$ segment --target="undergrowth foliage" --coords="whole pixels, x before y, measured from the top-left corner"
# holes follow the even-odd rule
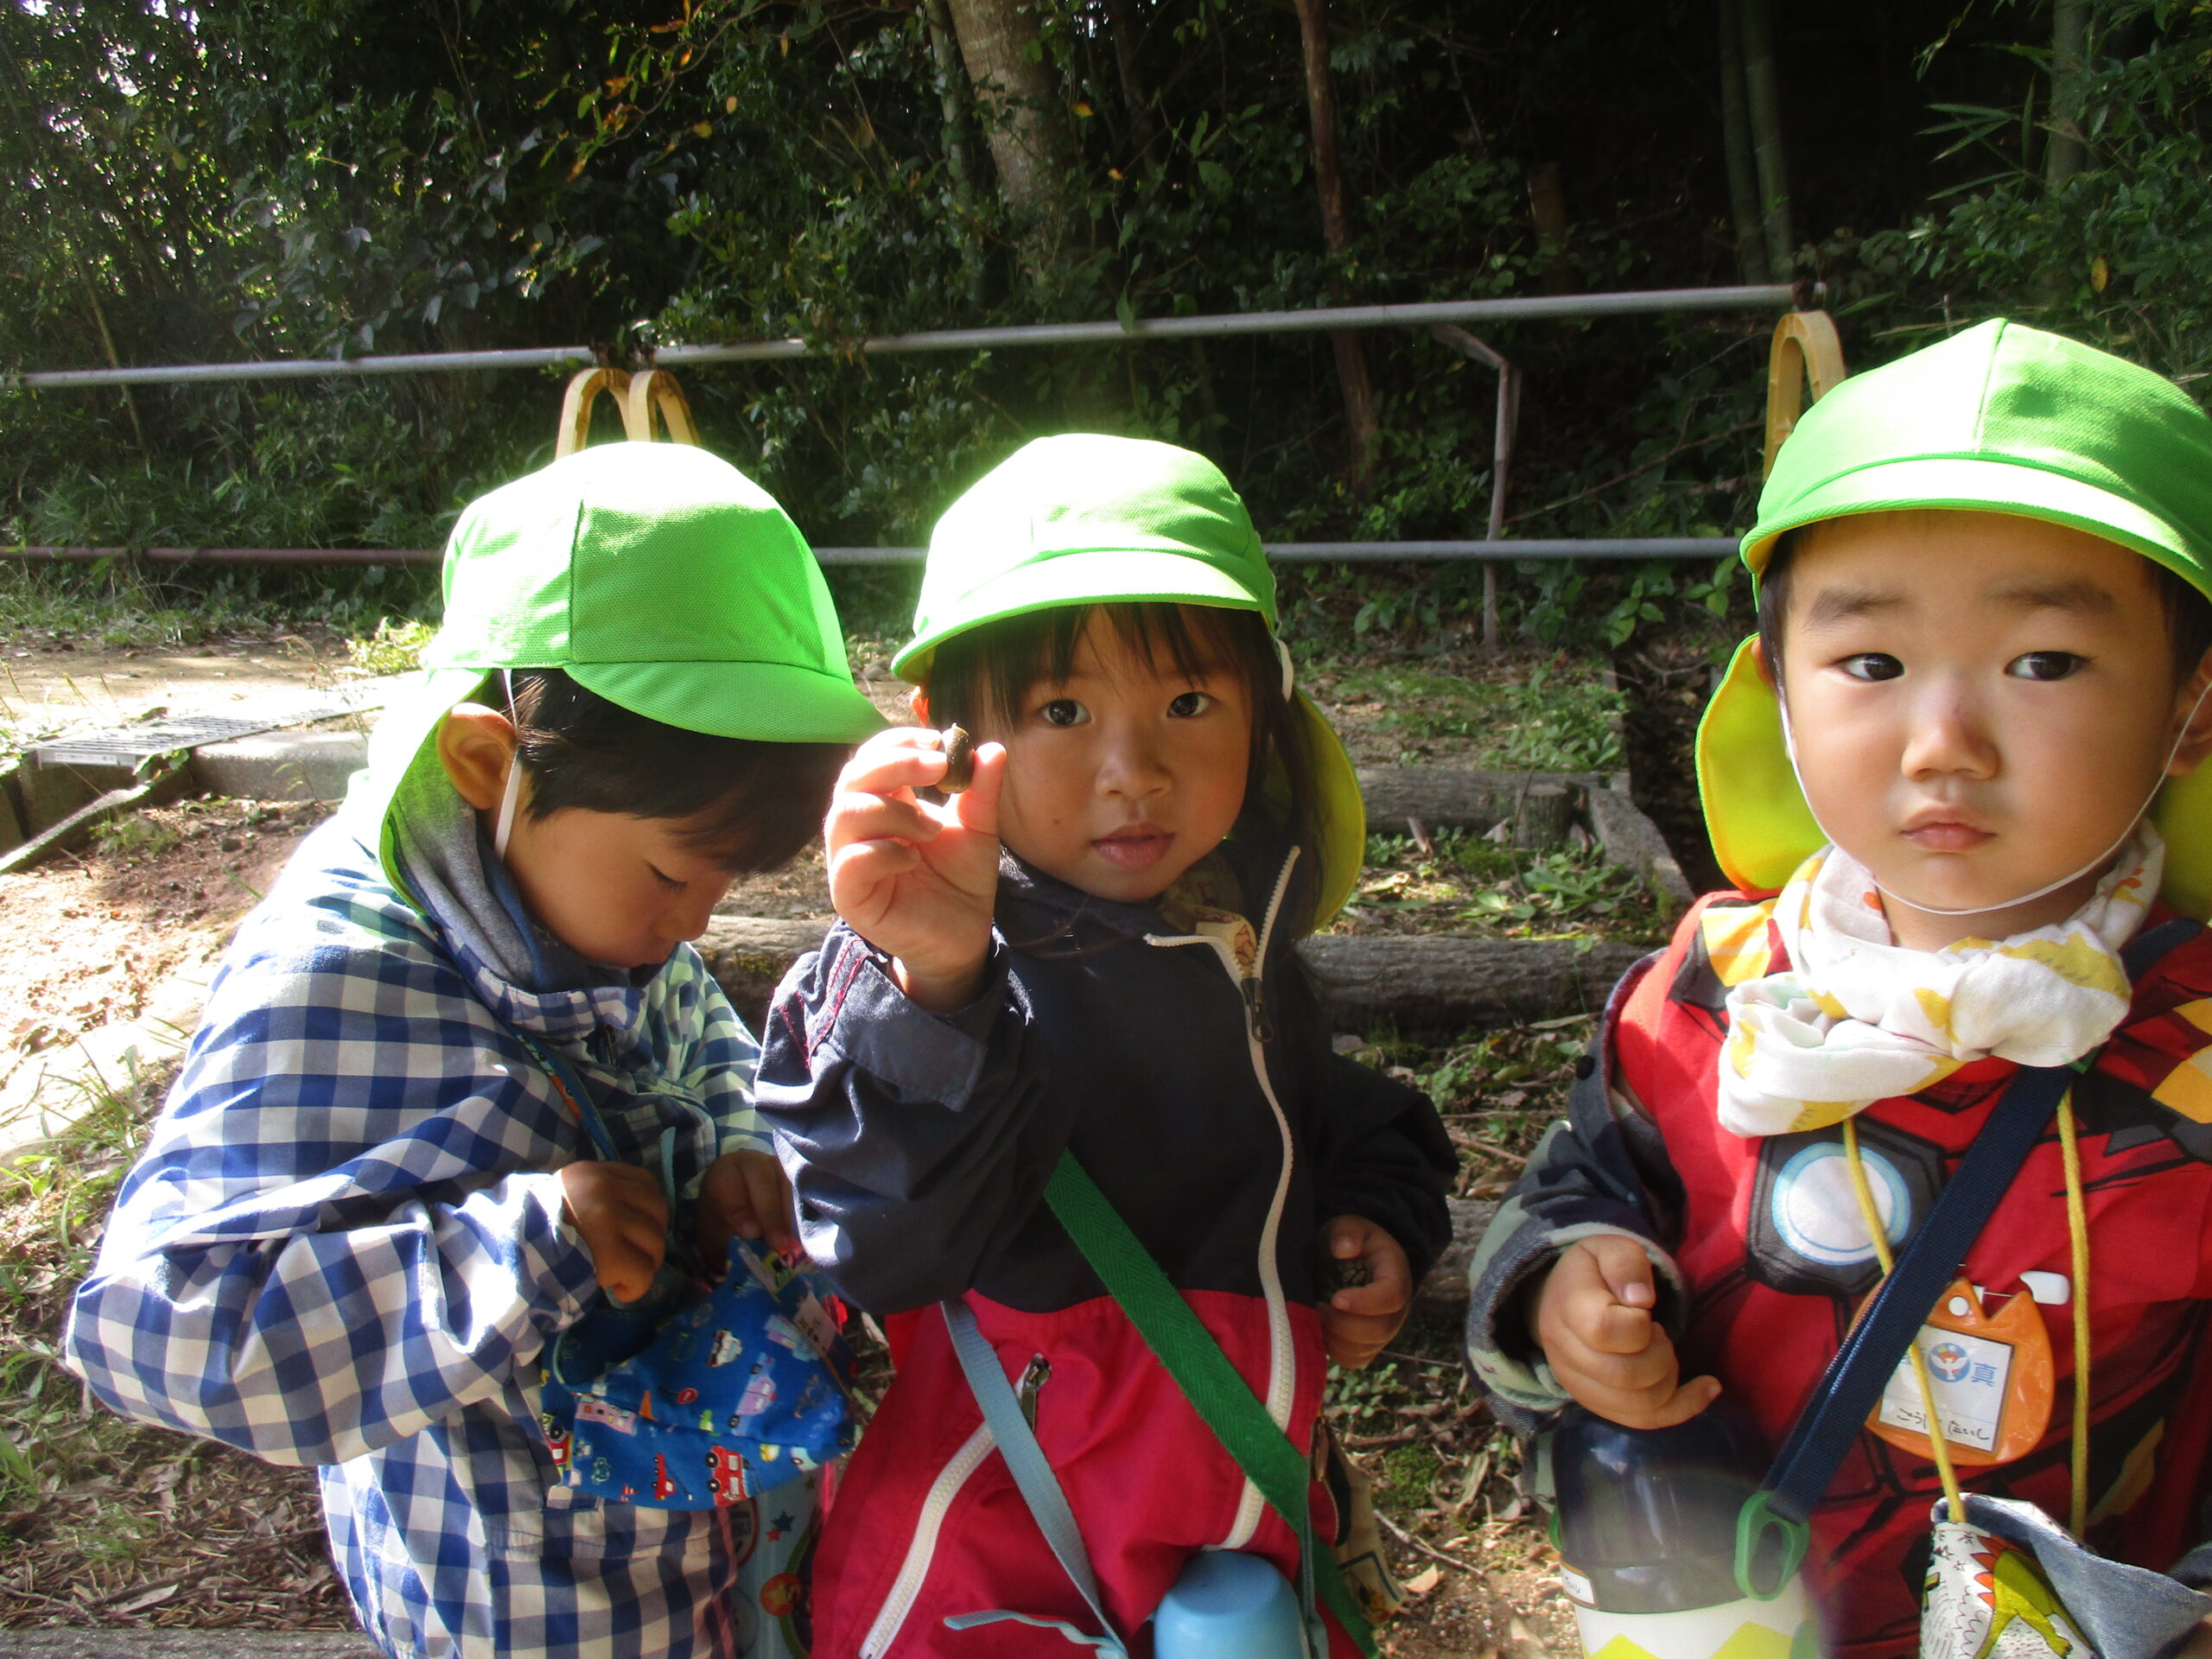
[[[1516,10],[1333,0],[1332,56],[1352,223],[1339,253],[1319,237],[1298,31],[1287,11],[1254,0],[1043,0],[1027,8],[1065,152],[1046,181],[1064,228],[1047,249],[1006,202],[972,87],[940,86],[925,9],[852,0],[571,0],[394,10],[369,0],[223,0],[187,10],[124,0],[17,0],[0,9],[6,88],[0,157],[32,210],[0,221],[0,364],[34,366],[600,342],[622,354],[671,341],[804,337],[822,358],[695,372],[687,385],[708,442],[761,480],[820,543],[913,544],[955,493],[1029,435],[1072,426],[1163,437],[1205,449],[1239,483],[1271,540],[1479,537],[1491,505],[1493,375],[1417,330],[1366,334],[1379,428],[1372,476],[1356,486],[1330,344],[1319,335],[871,359],[851,349],[862,335],[961,325],[1145,316],[1734,281],[1707,0],[1669,0],[1620,18],[1553,0]],[[1999,310],[2084,334],[2192,383],[2212,370],[2205,62],[2212,9],[2177,0],[2093,0],[2084,172],[2044,185],[2050,65],[2036,8],[1888,3],[1812,25],[1784,10],[1779,37],[1802,247],[1790,274],[1824,280],[1858,367]],[[466,500],[549,458],[558,376],[515,373],[0,395],[0,538],[41,544],[436,547]],[[1756,499],[1765,317],[1710,315],[1521,325],[1485,336],[1527,374],[1506,532],[1528,537],[1729,535]],[[1538,641],[1618,646],[1642,632],[1742,623],[1744,584],[1722,563],[1523,563],[1501,572],[1506,627]],[[1311,618],[1413,650],[1465,638],[1480,609],[1481,571],[1448,566],[1307,569],[1286,583]],[[405,617],[424,608],[427,578],[352,572],[315,594],[289,577],[175,576],[176,612],[284,601]],[[1557,244],[1536,232],[1531,179],[1560,167],[1570,227]],[[105,592],[112,575],[76,571],[58,586]]]

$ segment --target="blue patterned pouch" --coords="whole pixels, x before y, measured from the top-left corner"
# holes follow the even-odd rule
[[[547,1351],[540,1418],[567,1484],[607,1499],[656,1508],[687,1510],[727,1506],[803,1476],[850,1450],[854,1437],[849,1406],[852,1361],[829,1308],[812,1287],[812,1277],[734,1238],[728,1274],[718,1285],[659,1309],[640,1348],[600,1370],[607,1333],[587,1330],[602,1314],[626,1316],[632,1310],[610,1306],[594,1312]]]
[[[796,1479],[850,1451],[855,1437],[849,1408],[853,1357],[839,1334],[836,1304],[817,1292],[818,1278],[740,1238],[731,1239],[724,1276],[709,1286],[685,1240],[673,1238],[652,1292],[634,1304],[615,1304],[603,1296],[543,1351],[539,1421],[564,1483],[605,1499],[671,1510],[726,1507]],[[618,1156],[584,1083],[558,1054],[519,1031],[605,1159]],[[671,1184],[664,1144],[664,1187]]]

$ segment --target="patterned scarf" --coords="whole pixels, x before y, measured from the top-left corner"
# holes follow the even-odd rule
[[[1871,874],[1839,848],[1826,847],[1800,867],[1775,903],[1774,918],[1790,969],[1734,986],[1726,997],[1732,1030],[1719,1062],[1719,1120],[1732,1133],[1749,1138],[1819,1128],[1853,1116],[1877,1100],[1918,1093],[1962,1065],[1993,1055],[2031,1066],[2069,1064],[2102,1043],[2128,1010],[2132,988],[2116,952],[2137,931],[2160,882],[2164,844],[2147,821],[2137,829],[2082,907],[2065,921],[1997,941],[1968,938],[1933,953],[1895,945]]]

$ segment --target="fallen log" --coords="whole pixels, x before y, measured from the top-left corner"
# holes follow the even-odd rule
[[[1453,1239],[1423,1281],[1417,1294],[1417,1304],[1423,1312],[1455,1319],[1464,1319],[1470,1295],[1469,1270],[1477,1245],[1497,1207],[1491,1199],[1449,1199]]]
[[[1519,1023],[1599,1010],[1614,981],[1644,953],[1643,947],[1573,940],[1503,940],[1416,936],[1319,937],[1300,947],[1340,1028],[1392,1026],[1403,1032],[1437,1033]],[[757,1031],[778,983],[799,955],[819,945],[826,923],[717,916],[696,944],[742,1018]]]

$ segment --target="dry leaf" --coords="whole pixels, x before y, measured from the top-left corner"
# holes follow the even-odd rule
[[[1441,1569],[1433,1564],[1402,1582],[1402,1587],[1408,1595],[1414,1597],[1425,1596],[1435,1588],[1442,1578]]]

